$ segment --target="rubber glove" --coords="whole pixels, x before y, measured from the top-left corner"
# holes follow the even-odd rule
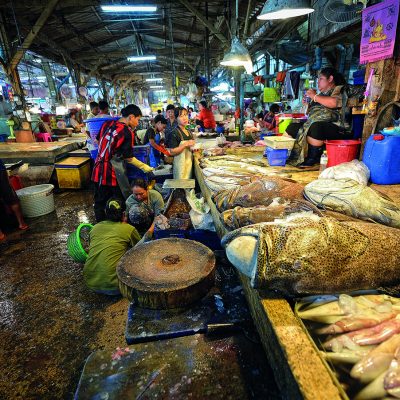
[[[132,159],[125,160],[130,164],[133,165],[141,170],[146,173],[150,172],[154,170],[154,168],[153,168],[134,157],[130,158]]]

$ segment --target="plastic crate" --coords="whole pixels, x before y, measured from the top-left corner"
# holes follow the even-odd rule
[[[187,232],[186,230],[172,229],[160,230],[156,228],[155,227],[153,235],[154,239],[160,239],[172,237],[179,238],[186,238],[188,230]]]
[[[133,156],[139,160],[140,161],[146,164],[149,164],[149,157],[150,147],[148,146],[134,146],[133,149]],[[136,167],[130,164],[126,165],[128,180],[132,180],[140,178],[146,179],[146,175],[143,171]]]
[[[286,149],[273,149],[267,146],[264,156],[266,156],[268,160],[269,165],[272,166],[285,166],[289,151]]]
[[[201,243],[208,247],[213,251],[218,250],[222,250],[220,238],[216,232],[208,230],[196,229],[192,229],[188,231],[187,232],[187,236],[186,234],[187,239],[193,240]]]

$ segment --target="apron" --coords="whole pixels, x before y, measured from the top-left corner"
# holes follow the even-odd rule
[[[116,179],[119,187],[125,199],[127,199],[132,193],[127,174],[125,162],[123,158],[115,155],[110,160],[111,164],[114,169],[116,175]],[[99,161],[95,161],[100,163],[104,162],[104,157],[107,151],[110,153],[111,149],[112,138],[111,134],[113,129],[115,129],[115,123],[109,127],[109,128],[107,133],[102,136],[105,137],[109,134],[108,142],[106,147],[101,154],[97,155],[100,157]],[[100,183],[102,179],[100,176]]]
[[[161,156],[160,152],[152,147],[150,143],[148,144],[150,147],[150,166],[154,168],[155,168],[159,165],[161,160]],[[160,144],[161,138],[161,136],[159,132],[157,132],[154,139],[156,143],[156,144]]]
[[[191,179],[192,175],[192,170],[193,164],[192,153],[189,148],[185,148],[185,149],[180,155],[174,156],[173,161],[173,179]],[[182,132],[178,126],[177,129],[181,138],[181,143],[184,143],[188,141],[183,139]]]

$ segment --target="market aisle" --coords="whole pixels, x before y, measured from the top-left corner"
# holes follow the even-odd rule
[[[55,195],[56,212],[27,222],[32,228],[24,233],[12,233],[8,235],[9,243],[0,245],[1,280],[0,285],[0,340],[3,345],[0,354],[0,398],[29,400],[66,399],[73,398],[86,359],[93,350],[115,351],[118,346],[126,347],[124,332],[129,302],[122,298],[112,299],[89,292],[83,283],[80,265],[73,262],[67,254],[66,245],[67,236],[79,223],[79,217],[94,220],[91,191],[71,191]],[[233,346],[221,359],[233,357],[232,365],[238,365],[243,369],[240,380],[233,381],[232,386],[217,385],[218,396],[213,398],[233,398],[227,395],[235,387],[236,393],[241,393],[240,398],[257,399],[262,392],[262,399],[279,400],[280,395],[259,342],[248,342],[248,338],[227,337],[227,343],[236,342],[237,353],[232,353]],[[196,354],[198,359],[207,358],[208,338],[204,337]],[[212,378],[217,382],[227,382],[226,370],[222,370]],[[173,398],[180,399],[186,397],[183,391],[175,393]],[[180,378],[179,371],[171,374],[170,379]],[[180,340],[185,344],[193,341],[189,338]],[[189,345],[187,351],[194,351]],[[241,361],[235,364],[237,356]],[[207,361],[203,365],[212,365]],[[192,398],[197,398],[194,391]],[[256,337],[255,331],[251,336]],[[258,356],[254,357],[254,350]]]
[[[9,235],[9,243],[0,245],[1,280],[0,285],[0,340],[3,344],[0,356],[0,369],[3,371],[0,378],[0,398],[15,399],[55,399],[72,398],[85,360],[93,349],[112,349],[125,343],[124,331],[128,302],[124,299],[111,299],[91,293],[85,288],[81,275],[81,267],[69,258],[66,248],[66,237],[79,224],[78,215],[86,215],[92,220],[91,192],[65,192],[56,196],[56,212],[29,222],[31,230],[21,234],[15,233]]]

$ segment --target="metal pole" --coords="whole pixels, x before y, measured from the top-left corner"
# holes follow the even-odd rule
[[[169,15],[168,15],[170,43],[171,43],[172,55],[172,73],[173,71],[172,78],[172,93],[175,98],[176,94],[176,75],[175,64],[174,45],[173,32],[172,30],[171,5],[170,6]]]

